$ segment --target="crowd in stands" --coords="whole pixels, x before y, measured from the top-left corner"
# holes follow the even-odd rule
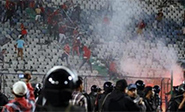
[[[9,19],[10,25],[10,26],[14,26],[16,25],[16,21],[20,21],[17,19],[23,18],[27,20],[28,19],[34,21],[34,25],[37,26],[46,26],[47,28],[47,32],[50,36],[49,40],[52,41],[56,40],[59,43],[60,47],[64,49],[64,51],[61,56],[61,59],[65,61],[69,65],[70,65],[70,61],[68,57],[71,55],[73,56],[76,55],[80,57],[81,55],[82,57],[83,61],[80,67],[84,65],[82,64],[86,62],[89,64],[91,72],[93,71],[93,68],[90,62],[90,57],[92,57],[93,52],[93,48],[91,44],[85,44],[87,43],[81,41],[83,37],[88,38],[89,35],[83,34],[85,33],[81,31],[80,26],[84,21],[81,21],[80,16],[82,9],[81,9],[79,4],[75,4],[70,0],[65,2],[65,3],[54,8],[53,7],[46,4],[41,0],[15,0],[17,1],[6,0],[6,4],[1,3],[2,7],[1,7],[0,11],[2,11],[0,17],[2,17],[2,23],[6,23]],[[148,26],[148,22],[143,19],[141,19],[137,25],[136,25],[138,34],[142,34],[144,29],[145,30]],[[24,35],[25,40],[27,36],[30,29],[27,29],[28,25],[27,27],[22,21],[20,27],[21,29],[19,34]],[[163,19],[163,10],[160,9],[156,15],[157,26],[160,27],[160,24]],[[109,31],[107,30],[106,30],[106,25],[110,25],[110,16],[108,12],[103,19],[102,23],[105,25],[104,30]],[[23,56],[19,56],[22,58],[23,60]],[[84,54],[82,53],[84,50]],[[16,45],[15,48],[17,47]],[[109,65],[108,68],[109,70]]]
[[[0,17],[2,17],[2,22],[3,24],[8,21],[10,26],[19,32],[19,34],[16,39],[15,50],[17,53],[19,58],[20,56],[22,61],[23,59],[23,53],[24,49],[23,48],[25,45],[25,41],[28,34],[28,30],[26,25],[23,23],[20,24],[20,30],[15,28],[17,21],[20,21],[17,19],[26,19],[24,18],[29,19],[34,21],[35,25],[47,26],[47,30],[50,37],[48,41],[52,40],[50,41],[56,40],[61,48],[63,47],[64,52],[63,53],[61,57],[62,60],[66,59],[67,64],[70,65],[69,61],[68,60],[68,56],[72,54],[72,56],[76,55],[83,58],[83,62],[81,66],[87,61],[90,66],[91,72],[93,71],[92,66],[89,60],[90,60],[91,54],[91,50],[89,49],[91,45],[83,43],[81,41],[82,36],[85,36],[81,32],[79,28],[80,18],[80,14],[81,10],[80,6],[72,3],[72,1],[66,1],[63,5],[59,5],[58,8],[48,7],[47,3],[46,5],[42,0],[30,0],[32,1],[27,0],[23,1],[23,0],[12,1],[10,0],[6,0],[6,4],[1,3],[0,5],[2,6],[0,10],[2,12]]]
[[[2,107],[2,112],[25,112],[30,111],[28,112],[59,111],[66,111],[73,112],[77,111],[84,112],[112,112],[110,111],[119,112],[130,112],[128,111],[135,112],[162,112],[162,100],[160,94],[161,89],[159,85],[151,86],[152,85],[147,85],[141,80],[137,80],[135,83],[127,84],[127,80],[123,79],[120,79],[115,82],[116,83],[108,81],[103,84],[103,89],[102,89],[96,85],[92,85],[90,93],[85,92],[83,86],[83,79],[80,75],[79,77],[74,70],[63,66],[55,66],[49,70],[45,76],[43,80],[43,84],[38,83],[34,89],[29,81],[32,77],[30,73],[24,73],[19,82],[15,82],[12,87],[12,94],[14,94],[15,98],[9,101],[5,95],[1,93],[0,103]],[[171,99],[167,102],[166,112],[183,112],[185,108],[185,85],[183,82],[180,86],[174,87],[173,91],[166,93],[166,95],[170,93]]]

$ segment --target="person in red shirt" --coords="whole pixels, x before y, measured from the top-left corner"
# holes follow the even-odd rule
[[[73,36],[76,37],[79,35],[78,27],[75,27],[74,31],[73,29]]]
[[[145,22],[143,21],[145,20],[140,20],[142,21],[138,24],[138,28],[137,32],[138,34],[142,34],[143,30],[146,26]]]
[[[113,61],[111,61],[109,65],[109,71],[112,72],[117,73],[116,66],[115,62]]]
[[[25,37],[27,35],[27,31],[23,23],[21,23],[21,34]]]
[[[110,24],[110,21],[108,17],[106,15],[103,19],[103,23],[107,25]]]
[[[118,73],[117,74],[117,70],[116,67],[117,69],[116,64],[114,59],[111,59],[109,63],[109,70],[108,71],[111,79],[116,77]]]
[[[6,9],[8,9],[10,1],[9,3],[9,0],[6,0],[6,4],[5,5]]]
[[[66,29],[66,25],[60,25],[59,30],[59,43],[61,44],[65,43],[66,38],[67,39],[65,35]]]
[[[83,49],[83,61],[79,68],[79,69],[87,62],[89,64],[91,72],[92,72],[92,65],[90,61],[91,54],[90,47],[89,48],[86,46],[84,46]]]
[[[35,6],[35,1],[33,0],[31,0],[29,4],[30,9],[31,8],[34,8]]]
[[[64,53],[63,53],[61,58],[63,62],[65,57],[66,59],[66,61],[69,66],[68,57],[70,53],[70,48],[69,44],[66,44],[64,47]]]
[[[74,37],[73,46],[73,57],[76,52],[79,57],[80,55],[79,48],[81,43],[80,42],[80,37],[76,37],[78,38]]]
[[[34,90],[30,83],[29,82],[30,78],[31,80],[31,74],[27,73],[24,74],[25,82],[21,81],[16,82],[13,86],[12,91],[12,92],[15,96],[15,98],[13,100],[9,101],[9,103],[4,106],[2,112],[22,112],[20,111],[25,112],[34,112],[35,108],[35,101],[34,94]]]

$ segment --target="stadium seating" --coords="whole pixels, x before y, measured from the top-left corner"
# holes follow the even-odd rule
[[[116,11],[120,10],[125,11],[123,16],[128,15],[133,12],[136,16],[128,18],[124,21],[120,21],[115,24],[122,24],[127,25],[122,32],[125,35],[121,38],[119,34],[115,34],[120,30],[121,31],[119,27],[115,27],[116,31],[111,31],[111,37],[104,37],[104,35],[98,34],[84,38],[83,37],[81,41],[85,44],[90,45],[90,43],[96,42],[101,43],[94,46],[92,53],[94,57],[98,60],[95,61],[103,60],[111,54],[116,58],[121,59],[123,54],[125,57],[129,57],[134,60],[140,60],[139,65],[142,69],[140,75],[141,76],[158,77],[162,77],[163,74],[154,71],[163,69],[164,64],[158,63],[152,59],[154,56],[162,62],[167,63],[165,59],[169,57],[163,54],[168,54],[167,49],[174,49],[179,52],[177,53],[178,59],[184,59],[184,50],[183,46],[185,41],[183,38],[181,29],[182,25],[182,16],[184,11],[183,6],[177,3],[176,9],[169,7],[163,10],[164,17],[160,25],[158,27],[155,18],[158,11],[158,5],[160,5],[162,1],[160,0],[141,0],[143,1],[135,0],[125,0],[125,4],[119,4],[123,6],[118,9],[112,8]],[[5,79],[5,88],[11,87],[11,80],[19,80],[13,76],[26,71],[30,71],[40,81],[40,76],[43,76],[52,66],[57,65],[62,65],[67,66],[66,62],[61,60],[60,58],[63,52],[62,46],[56,40],[47,42],[53,38],[53,37],[49,35],[46,28],[42,25],[36,25],[34,20],[35,14],[31,9],[26,9],[24,12],[28,18],[27,19],[19,18],[16,28],[17,26],[19,30],[20,23],[24,23],[27,29],[28,33],[27,37],[25,39],[26,44],[24,51],[24,60],[17,59],[17,55],[15,52],[14,45],[19,34],[10,27],[8,21],[4,24],[0,24],[0,34],[1,38],[7,38],[9,35],[13,41],[9,41],[5,43],[1,46],[1,49],[7,48],[7,53],[5,56],[5,62],[1,68],[2,73],[10,73],[13,75],[7,74]],[[93,30],[97,30],[97,28],[102,28],[100,22],[103,18],[104,13],[103,8],[107,6],[107,0],[73,0],[74,3],[79,3],[82,10],[80,17],[82,23],[81,28],[87,32]],[[99,74],[98,69],[94,69],[92,74],[88,66],[84,65],[80,71],[79,67],[81,63],[81,57],[69,55],[69,60],[70,64],[76,69],[80,75],[85,76],[95,76],[102,75],[106,76],[108,72],[100,72],[105,74]],[[145,21],[147,25],[141,37],[136,34],[137,27],[135,27],[142,18]],[[61,5],[67,0],[43,0],[46,6],[46,3],[50,7],[56,8],[57,5]],[[131,74],[122,71],[125,75],[133,76],[133,73]],[[165,44],[160,44],[159,40],[165,41]],[[91,78],[96,82],[102,82],[100,81],[96,81],[96,78]],[[159,56],[153,52],[157,50]],[[122,63],[118,60],[115,61],[119,64]],[[101,69],[103,64],[99,64]],[[178,39],[183,39],[183,41],[179,41]],[[9,89],[5,89],[10,93]],[[149,67],[152,70],[148,70]],[[102,32],[104,29],[104,25],[103,27]],[[142,38],[143,35],[145,39]],[[138,73],[136,72],[134,75]]]

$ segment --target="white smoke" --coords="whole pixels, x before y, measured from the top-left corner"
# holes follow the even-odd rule
[[[94,22],[95,33],[101,35],[101,38],[105,40],[104,44],[106,44],[111,49],[107,52],[112,52],[113,57],[119,57],[119,62],[121,59],[120,66],[120,71],[125,75],[141,77],[169,77],[172,70],[174,74],[174,84],[180,84],[182,79],[182,68],[177,64],[178,58],[176,50],[172,47],[168,47],[165,41],[165,37],[155,37],[152,28],[151,24],[146,24],[148,25],[140,36],[136,33],[137,27],[136,27],[139,21],[147,19],[144,13],[149,14],[155,12],[149,12],[145,10],[147,6],[143,1],[142,3],[138,0],[113,0],[109,5],[114,10],[110,13],[112,11],[105,12],[103,16],[97,17],[96,22]],[[105,16],[109,17],[110,23],[105,25],[102,21]],[[122,55],[117,56],[114,50],[117,50]],[[152,15],[146,15],[152,17]],[[155,20],[152,21],[155,23]]]

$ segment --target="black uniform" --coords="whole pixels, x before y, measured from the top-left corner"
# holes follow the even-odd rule
[[[70,105],[58,107],[53,107],[53,106],[48,104],[47,106],[42,106],[44,107],[40,108],[41,110],[40,111],[36,110],[36,112],[85,112],[85,109],[81,107]]]
[[[76,84],[78,80],[77,74],[72,70],[66,67],[62,66],[54,66],[53,68],[48,71],[44,79],[43,87],[40,95],[36,103],[36,111],[47,112],[85,112],[85,109],[81,107],[73,106],[69,104],[70,99],[72,99],[72,93],[76,87]]]
[[[146,94],[141,90],[137,90],[137,94],[141,97],[144,98],[144,94]]]
[[[128,111],[133,111],[137,112],[141,110],[140,109],[138,105],[133,102],[131,98],[124,93],[120,91],[115,89],[107,98],[104,105],[103,110],[106,112],[112,112],[110,111],[114,112],[125,111],[123,112]]]
[[[154,112],[155,110],[153,106],[153,102],[152,99],[150,99],[144,98],[144,102],[146,106],[146,112]]]
[[[107,98],[110,94],[111,93],[103,92],[105,93],[99,94],[98,99],[98,110],[99,112],[103,111],[102,107],[103,107],[105,102]]]
[[[97,110],[95,104],[95,103],[97,96],[97,92],[92,92],[90,93],[89,94],[91,104],[90,102],[91,106],[90,106],[92,111],[93,111]]]
[[[175,97],[171,98],[169,102],[168,103],[167,112],[176,112],[178,109],[178,107],[181,102],[183,97],[181,96],[179,97]],[[178,111],[180,111],[184,110],[182,109],[180,110]]]
[[[4,94],[0,92],[0,106],[3,106],[7,104],[8,103],[8,99]],[[2,108],[0,108],[0,111],[2,111]]]
[[[162,102],[160,97],[158,93],[157,92],[154,96],[153,101],[155,109],[156,110],[161,110],[162,111],[161,105],[162,107]]]

